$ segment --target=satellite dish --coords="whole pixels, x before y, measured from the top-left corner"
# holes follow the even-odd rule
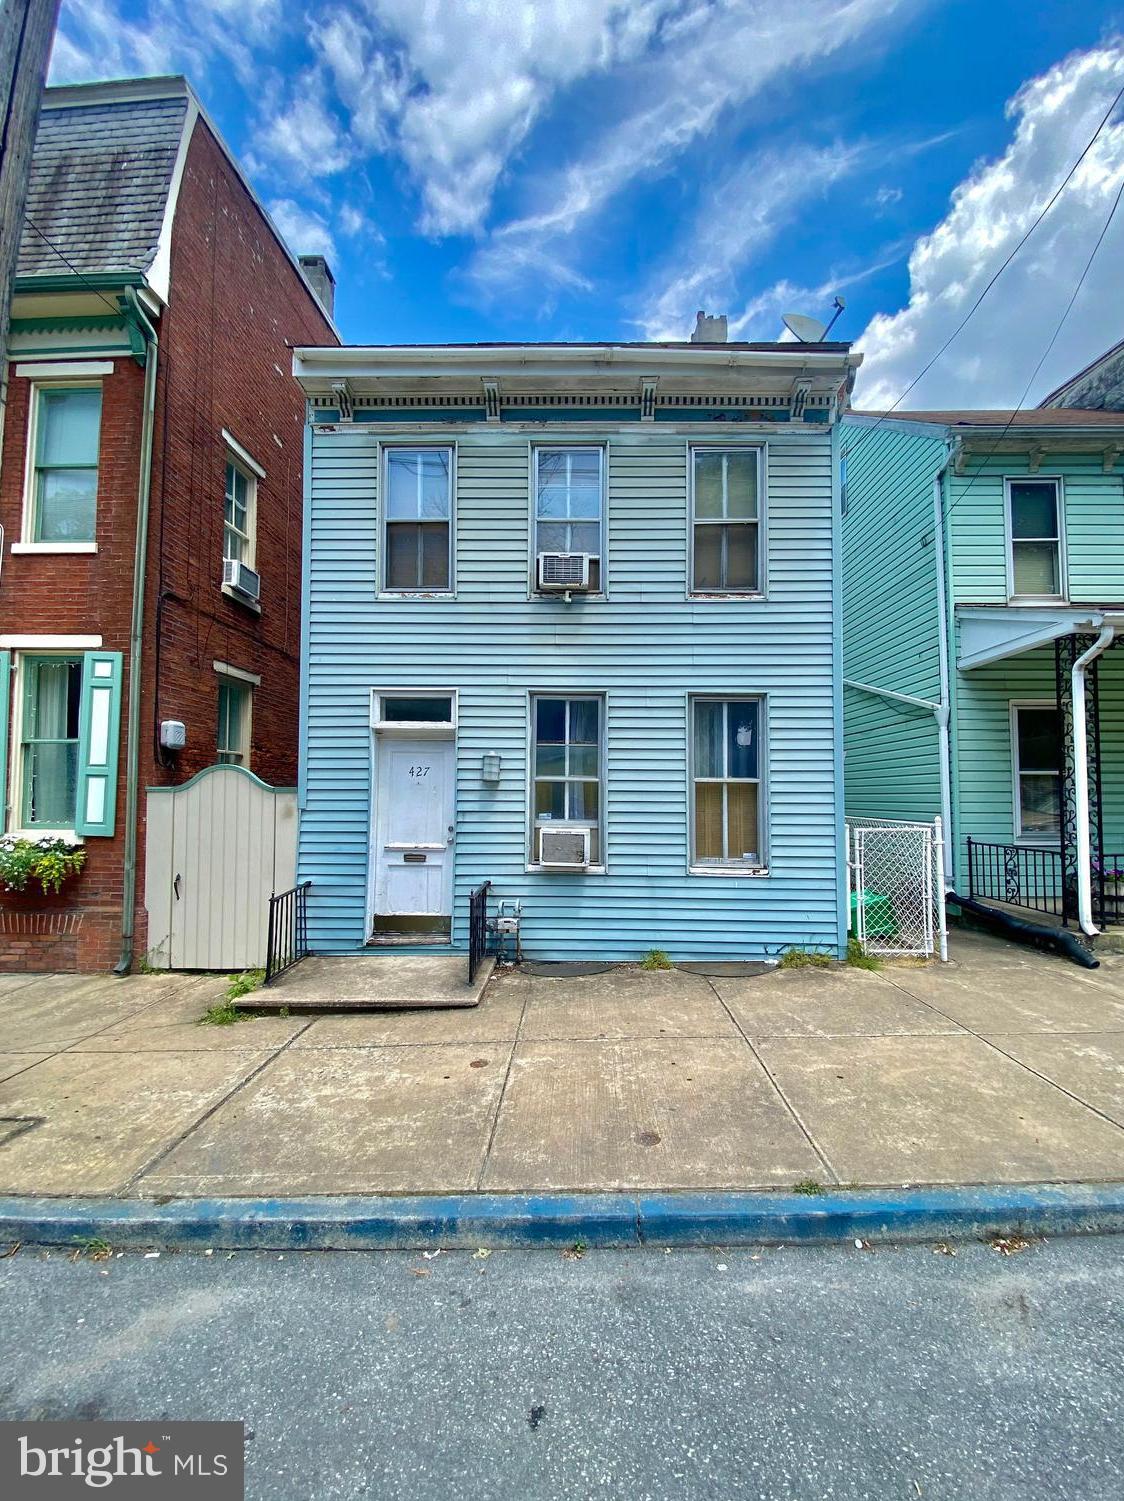
[[[800,343],[816,343],[821,342],[826,331],[826,325],[815,319],[798,313],[786,313],[781,316],[784,324]]]

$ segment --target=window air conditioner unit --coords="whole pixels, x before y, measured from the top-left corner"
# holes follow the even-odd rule
[[[223,583],[228,586],[236,593],[249,600],[257,602],[260,596],[260,576],[245,564],[231,559],[225,559],[223,566]]]
[[[587,867],[590,862],[590,830],[586,828],[561,827],[541,827],[540,832],[540,864],[554,868],[579,869]]]
[[[586,553],[566,553],[544,552],[538,554],[538,589],[546,592],[585,591],[589,590],[589,575],[590,555]]]

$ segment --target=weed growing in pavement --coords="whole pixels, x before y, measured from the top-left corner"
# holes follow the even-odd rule
[[[793,1192],[805,1196],[815,1196],[823,1194],[824,1190],[821,1184],[816,1179],[808,1178],[799,1181],[793,1185]]]
[[[199,1020],[199,1025],[226,1026],[245,1021],[250,1020],[250,1016],[246,1013],[238,1011],[232,1002],[228,1000],[222,1000],[212,1004]]]
[[[828,954],[813,950],[793,947],[787,949],[782,953],[778,962],[778,967],[784,969],[793,969],[809,967],[816,968],[825,968],[830,967],[833,961]]]
[[[879,971],[882,966],[882,961],[875,956],[867,953],[860,942],[856,937],[851,937],[848,941],[846,961],[849,966],[871,971]]]
[[[641,963],[641,968],[649,971],[662,970],[669,970],[674,968],[667,952],[661,949],[653,948],[647,952]]]
[[[232,978],[227,990],[227,999],[233,1001],[261,987],[264,982],[266,972],[262,969],[247,970]]]
[[[112,1253],[109,1243],[102,1238],[94,1236],[90,1237],[75,1236],[74,1239],[76,1243],[75,1260],[86,1254],[90,1259],[98,1261],[108,1259]]]

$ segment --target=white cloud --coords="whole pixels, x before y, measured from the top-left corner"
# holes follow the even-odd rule
[[[837,146],[821,151],[804,150],[746,161],[708,190],[692,225],[674,244],[670,262],[681,269],[650,294],[639,320],[645,338],[656,340],[677,340],[688,337],[697,308],[726,308],[733,296],[737,272],[791,223],[798,209],[847,175],[866,154],[862,148]]]
[[[312,68],[297,74],[289,97],[266,114],[265,122],[257,131],[246,159],[250,171],[273,169],[283,177],[309,179],[340,172],[353,161],[354,151],[350,135],[329,110],[319,74]]]
[[[143,13],[125,15],[113,0],[64,0],[53,47],[50,83],[62,83],[181,71],[200,77],[216,57],[231,65],[241,82],[260,86],[261,79],[255,52],[278,36],[287,16],[281,0],[193,0],[189,7],[180,0],[150,0]]]
[[[333,260],[336,255],[336,245],[328,223],[321,215],[299,204],[291,198],[279,198],[268,203],[268,211],[276,227],[294,254],[322,254]]]
[[[566,241],[573,245],[592,219],[636,179],[661,173],[686,149],[715,130],[723,116],[785,76],[806,70],[855,46],[863,36],[913,0],[817,0],[788,11],[769,0],[695,0],[666,17],[647,53],[622,72],[619,84],[621,103],[616,119],[582,151],[536,185],[534,208],[497,229],[477,254],[468,273],[483,294],[509,283],[528,242],[561,261]]]
[[[879,187],[873,195],[871,200],[872,206],[879,210],[883,211],[901,202],[904,196],[903,190],[898,187],[884,185]]]
[[[1006,108],[1015,130],[1002,157],[979,163],[954,192],[947,216],[915,245],[910,258],[910,295],[908,305],[895,314],[875,316],[857,343],[866,356],[856,391],[856,405],[876,409],[890,405],[938,350],[1053,193],[1094,132],[1124,80],[1124,41],[1118,40],[1070,56],[1020,89]],[[1124,170],[1124,117],[1118,110],[1056,204],[996,284],[959,338],[903,402],[903,409],[951,406],[1002,406],[1019,401],[1105,222]],[[1060,337],[1027,396],[1031,403],[1118,338],[1119,268],[1124,257],[1124,213],[1117,216]]]

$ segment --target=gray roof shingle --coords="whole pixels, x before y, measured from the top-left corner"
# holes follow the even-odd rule
[[[187,107],[186,91],[183,96],[82,104],[42,110],[32,163],[25,222],[17,266],[18,275],[66,274],[71,267],[86,274],[147,270],[154,258]]]

